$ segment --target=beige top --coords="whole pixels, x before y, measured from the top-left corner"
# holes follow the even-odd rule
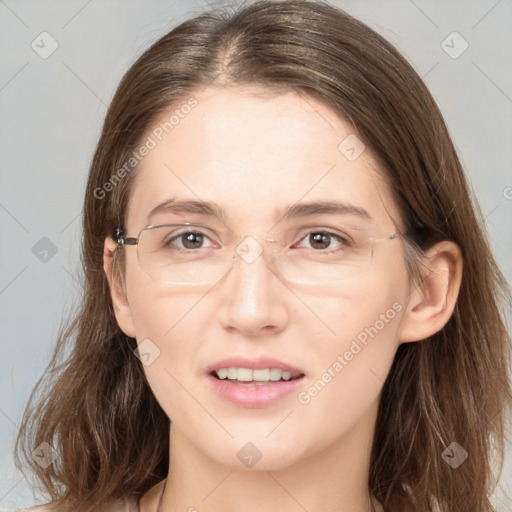
[[[166,480],[162,480],[146,492],[140,500],[140,510],[135,497],[126,497],[123,499],[113,500],[108,508],[108,512],[139,512],[147,510],[155,510],[157,504],[163,489]],[[65,512],[62,507],[55,503],[49,503],[29,508],[20,508],[17,512]]]

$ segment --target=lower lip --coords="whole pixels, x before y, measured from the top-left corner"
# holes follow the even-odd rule
[[[226,379],[218,379],[211,375],[207,375],[210,381],[214,390],[219,396],[237,406],[248,408],[260,408],[272,405],[297,390],[301,385],[305,377],[304,376],[288,381],[271,381],[267,384],[246,384],[237,382],[233,382]]]

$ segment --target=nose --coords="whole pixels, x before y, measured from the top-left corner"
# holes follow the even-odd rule
[[[289,320],[289,314],[288,303],[291,292],[288,286],[272,267],[270,250],[250,236],[246,237],[236,248],[233,265],[223,280],[219,283],[217,291],[219,298],[218,318],[225,329],[238,331],[244,335],[253,336],[280,332],[285,328]]]

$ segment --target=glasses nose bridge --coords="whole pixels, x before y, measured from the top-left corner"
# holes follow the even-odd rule
[[[248,233],[244,234],[239,234],[237,237],[237,242],[238,244],[242,242],[244,240],[248,238],[252,238],[258,241],[260,241],[264,244],[277,243],[278,240],[275,238],[268,237],[261,235],[251,233]]]
[[[261,257],[266,248],[267,256],[266,264],[273,267],[273,262],[279,249],[278,240],[274,238],[264,236],[255,234],[249,234],[245,233],[237,236],[234,248],[230,252],[232,259],[231,263],[233,267],[237,258],[241,258],[245,263],[251,264]]]

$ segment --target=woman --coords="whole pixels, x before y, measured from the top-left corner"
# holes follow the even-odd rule
[[[512,395],[509,381],[510,341],[503,320],[511,296],[491,253],[458,158],[439,110],[417,74],[389,43],[365,25],[324,2],[292,1],[254,3],[233,12],[211,12],[181,24],[147,50],[125,75],[110,106],[90,170],[84,205],[84,301],[71,326],[61,335],[47,373],[51,379],[38,403],[29,403],[17,445],[52,501],[37,511],[229,511],[240,510],[491,512],[491,453],[503,451],[505,407]],[[73,347],[66,360],[60,361],[69,343]]]

